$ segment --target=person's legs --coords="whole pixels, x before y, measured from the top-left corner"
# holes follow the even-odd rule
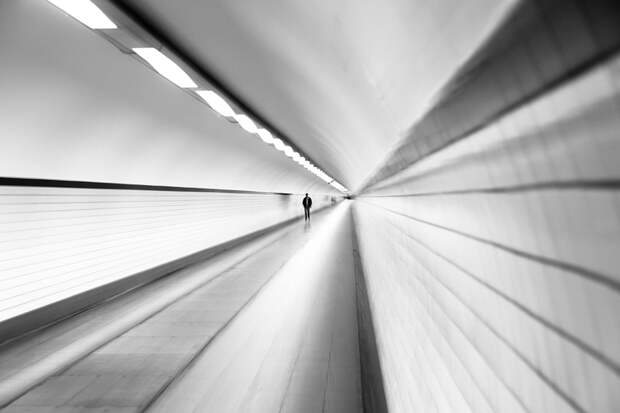
[[[308,218],[308,209],[306,208],[304,208],[304,219],[307,220]]]

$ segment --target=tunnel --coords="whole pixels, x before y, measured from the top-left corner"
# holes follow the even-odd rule
[[[620,2],[605,0],[0,0],[0,412],[322,413],[620,413]]]

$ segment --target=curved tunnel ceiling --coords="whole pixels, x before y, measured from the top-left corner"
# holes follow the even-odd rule
[[[318,193],[335,194],[334,189],[261,140],[258,136],[244,132],[240,127],[218,116],[202,102],[148,68],[133,55],[120,52],[114,45],[46,1],[33,0],[20,2],[0,2],[0,48],[4,52],[0,90],[5,104],[0,111],[0,177],[102,182],[286,193]]]
[[[307,153],[329,174],[354,191],[381,165],[387,154],[406,134],[425,111],[436,93],[484,40],[515,2],[511,0],[476,0],[465,2],[429,0],[358,1],[290,0],[241,1],[219,0],[200,2],[189,0],[123,0],[117,2],[131,9],[167,36],[173,43],[220,80],[230,90]]]

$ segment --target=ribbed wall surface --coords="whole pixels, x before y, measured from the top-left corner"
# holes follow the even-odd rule
[[[512,100],[501,98],[526,91],[518,88],[519,83],[485,83],[486,71],[472,72],[449,98],[456,100],[467,96],[467,106],[444,101],[432,116],[437,136],[428,133],[415,136],[385,172],[403,171],[378,183],[354,204],[360,248],[375,326],[390,412],[616,412],[620,410],[620,210],[619,184],[620,180],[620,115],[620,57],[605,57],[578,75],[549,80],[558,84]],[[505,75],[518,80],[530,63],[530,76],[537,76],[536,60],[522,60],[519,66],[504,66]],[[563,23],[589,20],[570,2],[562,3]],[[467,117],[479,107],[489,107],[493,101],[506,106],[496,108],[498,115],[489,120]],[[563,41],[552,28],[535,43],[529,43],[527,56],[533,56],[543,41]],[[449,136],[458,120],[480,125],[461,136]],[[495,61],[487,55],[480,63],[485,70]],[[601,2],[592,2],[591,6],[604,15]],[[428,144],[442,140],[444,146]]]
[[[302,214],[301,196],[291,195],[105,189],[21,187],[0,187],[0,321],[4,320],[88,290],[278,223]],[[329,200],[315,195],[313,208],[319,208]]]

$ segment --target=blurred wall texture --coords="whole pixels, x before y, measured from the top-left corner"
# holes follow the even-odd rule
[[[495,34],[443,90],[438,100],[371,180],[355,205],[355,218],[390,412],[617,412],[620,407],[620,221],[620,111],[620,58],[617,53],[620,36],[620,7],[616,1],[523,1]]]

